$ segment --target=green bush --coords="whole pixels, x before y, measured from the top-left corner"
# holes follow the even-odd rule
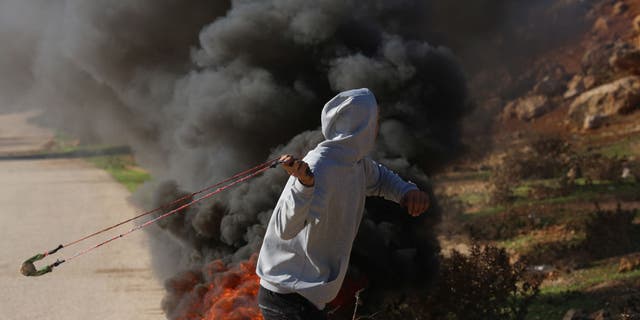
[[[524,209],[511,209],[503,212],[475,219],[465,224],[465,230],[473,240],[498,240],[510,238],[544,226],[546,222],[530,210]]]
[[[533,276],[528,272],[525,263],[519,262],[511,265],[508,253],[503,249],[492,246],[481,247],[477,245],[473,245],[468,255],[455,251],[448,257],[442,259],[441,270],[435,290],[428,300],[427,307],[430,314],[430,319],[463,319],[467,320],[484,319],[524,319],[529,305],[538,294],[541,278]]]
[[[562,140],[557,138],[547,138],[543,137],[534,139],[527,144],[527,147],[522,150],[511,150],[505,156],[501,164],[492,171],[489,182],[490,203],[494,205],[499,205],[511,203],[515,199],[514,190],[523,180],[532,179],[546,179],[555,178],[560,179],[560,183],[562,187],[561,193],[566,193],[569,189],[563,187],[572,187],[574,177],[567,179],[566,175],[570,168],[575,167],[575,156],[570,146]],[[545,190],[537,190],[538,193],[545,193]]]
[[[593,180],[599,180],[620,181],[623,167],[623,160],[618,158],[611,158],[603,156],[599,154],[593,154],[588,156],[584,157],[579,160],[579,165],[583,176],[590,181]]]
[[[623,210],[619,207],[614,211],[609,211],[598,209],[594,212],[586,223],[585,228],[586,233],[585,246],[588,253],[595,258],[604,258],[629,253],[638,247],[637,240],[637,233],[633,222],[638,210]]]

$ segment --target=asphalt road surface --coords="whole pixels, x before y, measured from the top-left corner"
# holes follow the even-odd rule
[[[130,193],[105,172],[94,167],[82,159],[0,161],[0,319],[165,319],[159,305],[163,295],[162,285],[153,275],[147,237],[144,232],[136,232],[124,239],[120,239],[66,264],[41,277],[24,277],[18,272],[22,261],[37,253],[52,249],[61,243],[65,243],[112,224],[131,217],[139,211],[127,201]],[[0,154],[38,150],[51,139],[53,133],[28,123],[27,119],[35,113],[0,114]],[[52,263],[57,258],[64,258],[96,242],[90,240],[60,251],[35,266]]]

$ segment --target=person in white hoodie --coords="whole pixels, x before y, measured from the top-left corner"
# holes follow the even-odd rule
[[[298,319],[302,320],[325,319],[324,306],[337,295],[346,274],[353,242],[362,219],[366,196],[380,196],[405,206],[409,214],[416,216],[427,210],[430,198],[412,183],[404,181],[395,173],[367,157],[374,147],[378,129],[378,106],[374,96],[369,89],[356,89],[340,93],[324,105],[321,116],[322,132],[325,140],[299,161],[290,155],[283,155],[281,159],[283,167],[291,176],[285,186],[270,219],[259,256],[256,271],[261,280],[258,296],[258,304],[265,319]]]

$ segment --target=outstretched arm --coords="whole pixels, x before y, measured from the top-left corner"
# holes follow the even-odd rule
[[[415,184],[405,181],[394,172],[382,165],[368,158],[364,158],[365,172],[367,179],[367,196],[380,196],[388,200],[394,201],[407,208],[409,214],[413,216],[417,216],[427,210],[429,205],[429,196],[424,192],[419,190]]]

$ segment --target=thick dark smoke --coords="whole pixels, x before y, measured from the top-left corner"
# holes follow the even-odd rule
[[[40,120],[88,140],[131,145],[142,165],[151,169],[155,179],[137,195],[148,207],[162,204],[282,153],[302,156],[322,139],[318,130],[321,106],[338,91],[367,86],[376,94],[382,111],[380,138],[374,157],[428,190],[428,175],[459,154],[462,117],[472,109],[463,72],[450,50],[432,43],[444,43],[441,30],[432,29],[445,24],[446,17],[432,18],[449,9],[446,1],[383,0],[375,1],[298,1],[100,0],[96,1],[0,0],[0,100],[2,111],[33,107],[46,110]],[[211,259],[244,260],[259,249],[267,221],[286,178],[282,170],[273,170],[215,199],[163,222],[152,230],[154,259],[163,278],[175,275],[178,271],[197,268]],[[433,274],[438,248],[430,227],[437,221],[437,204],[431,212],[432,217],[412,220],[396,206],[376,199],[367,202],[367,213],[354,248],[352,271],[367,274],[373,287],[403,286],[408,281],[423,286]],[[176,314],[181,294],[170,294],[164,302],[168,316]],[[461,7],[452,11],[474,16],[474,8]],[[451,47],[465,49],[464,44],[453,42]],[[462,34],[474,34],[460,29],[454,30]]]

